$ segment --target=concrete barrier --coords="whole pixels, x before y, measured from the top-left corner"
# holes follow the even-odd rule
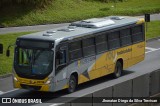
[[[93,93],[93,106],[112,106],[112,103],[99,103],[95,102],[98,100],[95,100],[99,97],[112,97],[113,93],[112,95],[113,90],[112,92],[113,87],[112,89],[112,87],[108,87],[108,88],[103,89],[99,91]]]
[[[159,70],[152,72],[150,75],[150,96],[154,95],[160,92],[160,70]]]
[[[114,86],[113,87],[113,97],[132,97],[132,80],[129,80],[118,84]],[[130,104],[128,103],[113,103],[113,106],[127,106]]]
[[[86,95],[81,98],[79,98],[73,101],[75,102],[75,103],[71,103],[71,106],[92,106],[93,101],[92,98],[92,93],[87,95]],[[89,102],[87,103],[80,103],[83,101],[84,102]],[[76,103],[76,102],[77,102],[78,103]]]
[[[61,105],[64,106],[83,106],[81,105],[88,106],[129,106],[154,106],[154,104],[152,103],[132,103],[134,104],[126,103],[104,103],[98,102],[97,104],[97,98],[101,98],[100,100],[104,97],[112,97],[110,98],[119,97],[149,97],[154,95],[158,93],[160,93],[160,70],[158,70],[142,75],[137,76],[139,77],[134,76],[134,77],[119,83],[105,88],[94,92],[87,95],[82,98],[79,99],[79,103],[75,103],[71,102],[72,103],[68,103],[65,105]],[[87,100],[88,103],[82,103],[80,102],[84,102],[83,99]]]
[[[150,74],[146,74],[141,76],[140,76],[133,79],[133,97],[149,97],[149,86]]]

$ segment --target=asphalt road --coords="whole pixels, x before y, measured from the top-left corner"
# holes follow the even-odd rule
[[[47,30],[60,27],[62,26],[69,25],[69,23],[64,23],[60,24],[54,24],[42,25],[28,26],[14,27],[4,28],[0,28],[0,34],[10,33],[14,32],[18,32],[33,31],[40,31]],[[155,14],[151,15],[151,20],[160,20],[160,12],[159,14]],[[140,17],[144,18],[144,16],[138,16],[136,17]]]
[[[126,80],[134,78],[135,76],[139,76],[144,74],[155,70],[160,69],[160,40],[158,40],[160,39],[148,42],[147,41],[146,50],[146,56],[144,61],[131,67],[124,71],[124,72],[123,76],[117,79],[113,79],[110,75],[91,81],[87,83],[85,83],[79,86],[77,91],[71,94],[67,94],[65,90],[53,93],[43,92],[35,92],[21,89],[7,92],[6,93],[2,91],[4,93],[0,95],[0,97],[25,97],[46,98],[46,101],[44,101],[49,103],[37,104],[34,105],[41,106],[54,106],[53,101],[63,101],[60,99],[64,99],[61,97],[79,97],[96,91],[104,88],[107,86],[112,86],[119,83],[126,81]],[[8,88],[4,86],[0,86],[0,89],[6,89]],[[1,82],[5,82],[6,79],[1,79]],[[31,104],[24,104],[26,106]],[[14,105],[18,106],[17,104]],[[12,85],[11,82],[10,84]],[[66,98],[69,99],[71,98]],[[22,105],[21,103],[20,105]]]

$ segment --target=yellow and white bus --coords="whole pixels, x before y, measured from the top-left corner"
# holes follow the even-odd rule
[[[133,17],[123,16],[108,16],[110,17],[98,18],[94,18],[76,22],[71,23],[69,26],[66,26],[32,34],[22,36],[17,38],[14,56],[13,73],[13,80],[15,88],[20,88],[32,90],[45,91],[56,91],[64,89],[68,89],[70,93],[75,91],[77,85],[112,73],[116,77],[120,77],[123,69],[125,69],[135,64],[144,60],[145,54],[145,36],[144,19]]]

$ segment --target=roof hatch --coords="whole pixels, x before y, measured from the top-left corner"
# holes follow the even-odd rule
[[[114,20],[121,20],[125,18],[121,16],[120,16],[112,16],[111,19]]]
[[[89,19],[76,22],[71,23],[70,27],[71,26],[83,27],[92,28],[98,28],[111,25],[115,24],[115,22],[113,20],[104,18],[91,18],[93,19]]]
[[[42,35],[45,36],[51,36],[55,33],[57,32],[55,31],[45,31],[47,32]]]

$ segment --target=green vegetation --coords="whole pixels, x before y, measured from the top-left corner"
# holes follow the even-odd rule
[[[7,48],[9,44],[14,44],[15,41],[17,37],[25,34],[34,33],[32,32],[23,32],[19,33],[14,33],[4,34],[0,35],[0,44],[1,42],[4,46],[4,54],[0,55],[0,75],[2,75],[6,74],[11,73],[13,61],[13,56],[14,50],[13,52],[14,48],[12,46],[11,49],[11,55],[10,57],[6,57],[5,54]],[[158,37],[160,36],[160,21],[153,21],[148,23],[148,27],[146,35],[147,35],[147,39]]]
[[[147,34],[146,32],[147,39],[158,37],[160,37],[160,21],[154,21],[147,23]]]
[[[28,5],[26,4],[31,5],[35,5],[42,6],[49,3],[49,2],[53,0],[1,0],[0,3],[0,7],[2,7],[8,5],[14,5],[12,4],[16,5],[14,4]]]
[[[102,17],[110,15],[141,15],[145,13],[159,13],[160,11],[160,0],[153,0],[155,1],[149,0],[115,0],[118,1],[124,1],[122,2],[116,2],[118,3],[110,2],[105,2],[106,1],[111,1],[109,0],[51,0],[51,2],[43,7],[39,7],[32,5],[18,5],[6,6],[1,9],[0,10],[0,17],[1,15],[0,21],[0,25],[1,27],[16,26],[30,25],[41,24],[56,23],[71,22],[84,19],[96,17]],[[101,1],[105,1],[103,2],[99,2]]]
[[[6,51],[7,47],[11,44],[14,44],[16,40],[17,37],[25,34],[34,33],[32,32],[21,32],[19,33],[14,33],[4,34],[0,35],[0,43],[2,43],[4,47],[4,51],[3,54],[0,54],[0,75],[2,75],[6,74],[11,73],[12,69],[13,59],[13,54],[14,52],[13,53],[14,47],[11,47],[10,50],[11,53],[9,54],[11,54],[10,57],[6,57]]]

